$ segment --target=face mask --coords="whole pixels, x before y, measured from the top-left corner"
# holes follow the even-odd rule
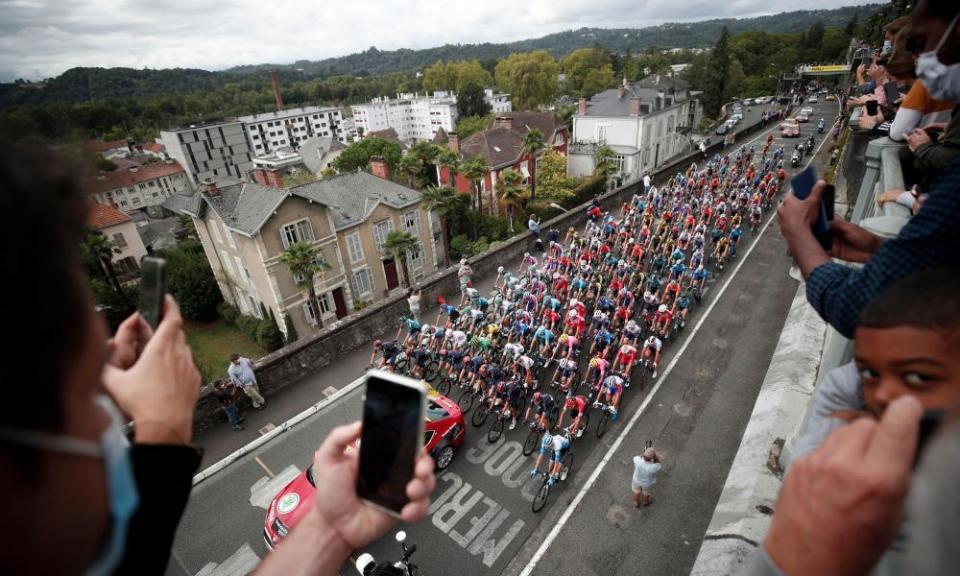
[[[960,16],[959,13],[951,22],[943,34],[934,50],[920,54],[916,64],[916,72],[918,77],[924,84],[931,96],[938,100],[953,100],[960,99],[960,62],[948,66],[939,61],[938,53],[946,42],[950,38]]]
[[[888,54],[892,53],[893,49],[893,45],[892,41],[886,40],[883,43],[882,49],[882,53],[884,54]]]
[[[106,472],[109,504],[112,521],[110,532],[99,556],[86,571],[86,576],[104,576],[113,572],[123,556],[129,522],[139,503],[139,498],[129,459],[129,445],[119,426],[115,407],[105,406],[114,418],[101,437],[99,443],[40,431],[0,428],[0,442],[4,442],[75,455],[103,459]]]

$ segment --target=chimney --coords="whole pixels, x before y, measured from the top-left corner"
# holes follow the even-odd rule
[[[459,135],[455,132],[448,132],[448,147],[455,152],[458,153],[460,152],[460,146]]]
[[[376,176],[385,180],[389,180],[389,169],[385,159],[379,156],[372,156],[369,161],[370,163],[371,173]]]
[[[284,106],[280,91],[279,83],[277,77],[276,72],[272,70],[269,73],[272,84],[275,97],[276,105],[278,111],[284,110]]]
[[[511,130],[512,128],[512,117],[508,116],[499,116],[495,118],[495,122],[494,127],[502,127]]]
[[[578,102],[578,114],[582,115],[586,115],[587,111],[587,100],[585,97],[581,97]]]
[[[216,183],[213,179],[207,179],[201,181],[201,191],[210,197],[219,197],[220,193],[219,189]]]
[[[258,168],[250,172],[254,181],[259,184],[265,186],[278,189],[283,189],[283,175],[276,169]]]
[[[634,116],[635,117],[640,116],[640,98],[636,97],[631,97],[629,103],[629,112],[630,116]]]

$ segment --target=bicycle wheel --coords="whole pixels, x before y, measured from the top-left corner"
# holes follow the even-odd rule
[[[489,431],[488,429],[487,439],[489,443],[493,444],[502,436],[505,424],[504,423],[505,419],[499,414],[492,422]]]
[[[458,404],[463,414],[469,413],[473,406],[475,399],[475,395],[471,387],[462,388],[458,400]]]
[[[481,401],[481,403],[473,413],[471,417],[471,422],[474,427],[480,427],[486,422],[490,409],[488,403],[485,401]]]
[[[610,419],[610,414],[607,410],[603,410],[599,418],[597,429],[597,438],[602,438],[606,431],[608,427]]]
[[[395,364],[395,369],[397,373],[403,375],[407,375],[409,366],[409,361],[406,359],[402,359]]]
[[[555,426],[560,416],[560,409],[558,405],[554,405],[549,414],[548,419],[551,427]]]
[[[445,396],[449,396],[451,389],[451,382],[449,378],[443,378],[437,386],[437,390],[441,395]]]
[[[524,443],[522,452],[524,456],[529,456],[535,451],[540,441],[540,432],[536,426],[529,431]]]
[[[424,369],[423,375],[425,380],[431,383],[433,383],[439,375],[439,363],[433,359],[432,361],[428,362]]]
[[[532,503],[532,510],[534,513],[538,513],[542,510],[546,503],[550,492],[550,486],[545,480],[540,488],[537,492]]]

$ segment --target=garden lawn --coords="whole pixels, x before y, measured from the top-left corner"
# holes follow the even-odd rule
[[[267,353],[253,340],[234,326],[221,319],[208,323],[193,321],[185,321],[184,325],[187,341],[192,350],[194,360],[201,373],[204,384],[225,376],[230,354],[236,353],[254,360],[261,358]]]

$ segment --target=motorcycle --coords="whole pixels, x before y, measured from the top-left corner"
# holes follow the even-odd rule
[[[395,574],[398,576],[418,576],[419,572],[418,566],[412,563],[410,559],[417,549],[416,545],[411,545],[409,548],[405,545],[406,535],[405,531],[398,531],[395,537],[401,547],[402,551],[401,559],[395,563],[391,564],[388,562],[377,563],[371,554],[365,553],[361,554],[355,561],[355,567],[361,576],[368,576],[378,569],[384,574]]]
[[[799,167],[801,160],[801,156],[799,150],[794,150],[791,156],[791,167]]]
[[[824,119],[821,118],[818,124],[817,128],[817,132],[821,134],[824,132],[825,128],[825,123]]]

